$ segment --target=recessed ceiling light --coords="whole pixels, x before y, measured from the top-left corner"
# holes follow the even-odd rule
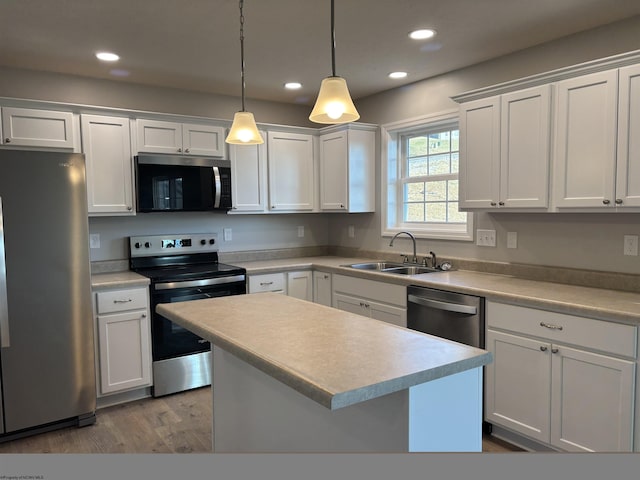
[[[419,40],[428,39],[434,37],[436,33],[434,30],[428,29],[419,29],[421,30],[416,30],[409,33],[409,37],[413,39]]]
[[[388,76],[393,79],[398,79],[407,77],[407,72],[397,71],[395,72],[390,72]]]
[[[117,54],[109,52],[98,52],[97,54],[96,52],[96,57],[100,60],[109,62],[113,62],[119,60],[120,57]]]
[[[292,90],[299,89],[302,87],[302,84],[298,82],[288,82],[284,84],[284,88]]]

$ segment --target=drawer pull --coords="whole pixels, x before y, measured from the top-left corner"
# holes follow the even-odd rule
[[[540,350],[543,352],[547,351],[547,347],[545,346],[540,346]]]
[[[551,352],[554,354],[557,354],[559,351],[559,349],[557,348],[552,348]]]
[[[544,322],[540,322],[540,326],[550,329],[555,330],[563,330],[563,327],[561,326],[550,324]]]
[[[271,282],[261,282],[260,284],[261,286],[265,286],[272,285],[273,283],[273,281],[269,281]]]
[[[132,299],[122,300],[114,299],[113,302],[115,304],[119,304],[128,303],[132,302]]]

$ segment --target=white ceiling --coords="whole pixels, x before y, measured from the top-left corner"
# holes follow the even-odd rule
[[[56,72],[145,84],[233,95],[240,95],[239,9],[237,0],[0,0],[0,65]],[[346,78],[353,96],[357,98],[430,77],[584,30],[640,14],[640,2],[632,0],[336,0],[336,73]],[[245,0],[245,50],[247,97],[294,103],[313,103],[321,80],[331,74],[330,35],[330,0]],[[411,41],[407,35],[410,30],[426,27],[436,29],[437,37],[427,41]],[[100,50],[114,51],[122,57],[117,64],[103,64],[93,54]],[[296,92],[284,91],[283,82],[294,80],[303,83],[303,89]],[[390,80],[387,73],[404,69],[410,75],[402,80]],[[127,77],[117,77],[109,73],[114,68],[129,72]]]

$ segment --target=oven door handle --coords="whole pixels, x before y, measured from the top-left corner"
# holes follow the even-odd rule
[[[419,305],[440,310],[465,314],[473,315],[477,314],[477,308],[473,306],[452,303],[424,298],[413,295],[408,295],[408,301]]]
[[[229,276],[188,281],[169,282],[157,283],[153,286],[155,290],[167,290],[183,288],[197,287],[215,285],[222,285],[231,283],[244,282],[245,280],[245,275],[237,275],[233,276]]]

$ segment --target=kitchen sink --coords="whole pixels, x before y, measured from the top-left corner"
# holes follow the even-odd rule
[[[352,264],[347,266],[355,269],[377,271],[383,273],[406,275],[413,275],[436,272],[440,271],[439,269],[417,265],[411,265],[395,262],[372,262]]]

